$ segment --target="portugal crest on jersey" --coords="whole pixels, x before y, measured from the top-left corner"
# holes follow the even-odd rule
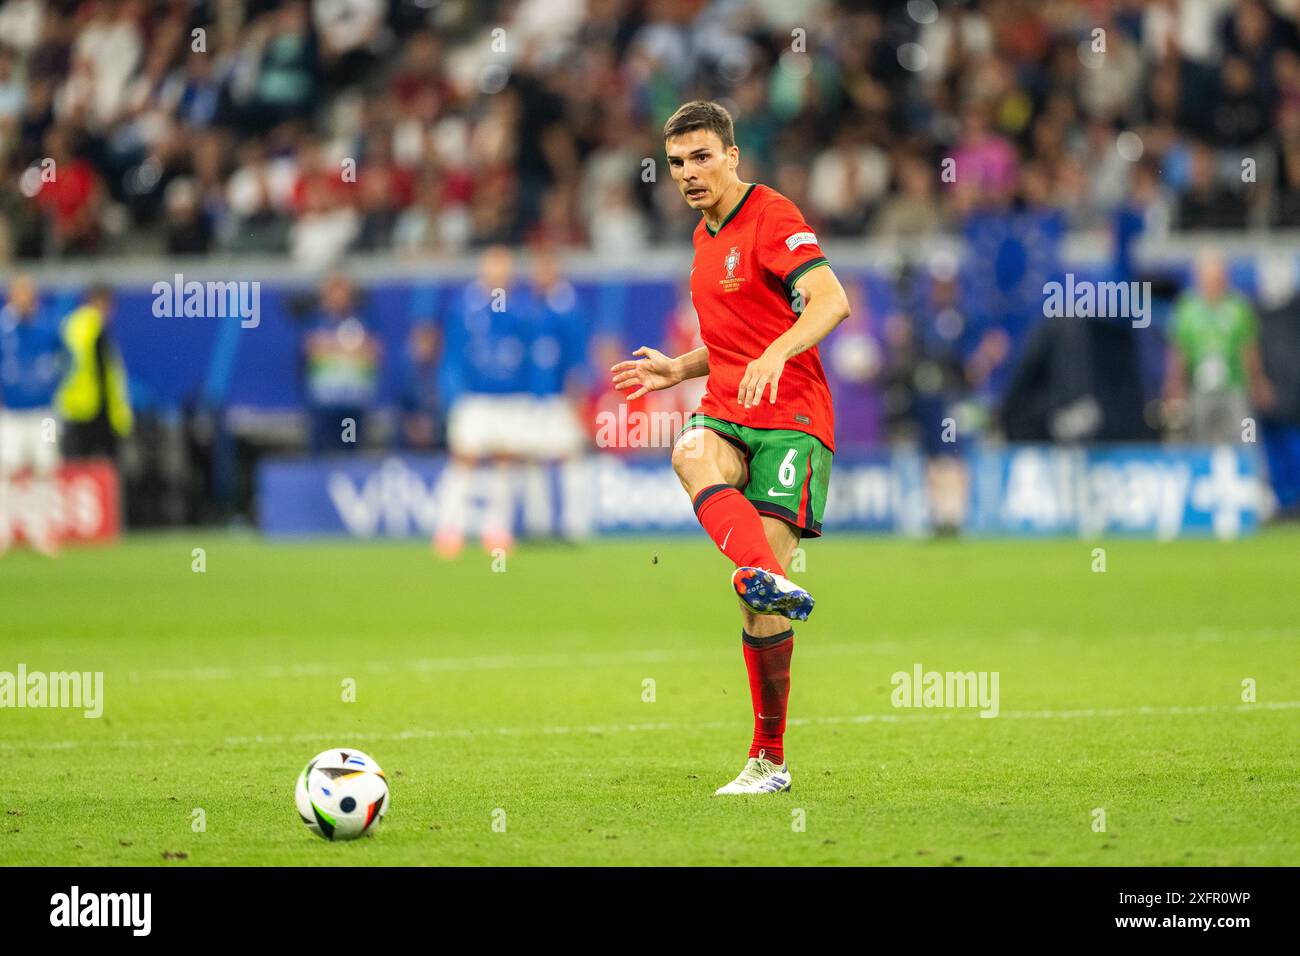
[[[726,272],[724,278],[720,281],[725,292],[731,292],[738,288],[745,278],[734,275],[741,262],[741,254],[738,246],[732,246],[729,250],[724,262]]]

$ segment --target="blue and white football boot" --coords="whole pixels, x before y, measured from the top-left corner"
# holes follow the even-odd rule
[[[755,614],[780,615],[793,620],[806,621],[811,614],[816,600],[809,593],[781,575],[756,567],[739,567],[732,574],[732,584],[742,602]]]

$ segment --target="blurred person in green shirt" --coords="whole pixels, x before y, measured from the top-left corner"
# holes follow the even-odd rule
[[[1187,439],[1199,443],[1235,443],[1242,440],[1243,421],[1255,411],[1267,411],[1273,404],[1273,388],[1264,374],[1258,343],[1258,327],[1253,308],[1246,298],[1229,288],[1225,263],[1218,253],[1205,253],[1196,262],[1195,289],[1184,294],[1176,305],[1171,327],[1165,390],[1169,421],[1185,426]]]

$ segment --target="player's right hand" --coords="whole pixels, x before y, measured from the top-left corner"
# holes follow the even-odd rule
[[[629,360],[618,363],[612,367],[614,389],[620,390],[636,387],[634,391],[626,397],[628,401],[634,400],[651,391],[672,387],[681,381],[674,360],[655,349],[643,346],[634,351],[633,355],[642,356],[640,360]]]

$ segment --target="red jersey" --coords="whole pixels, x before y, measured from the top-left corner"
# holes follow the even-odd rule
[[[736,398],[747,366],[798,319],[791,305],[796,281],[810,269],[827,262],[816,237],[796,206],[783,195],[761,184],[751,184],[736,207],[713,233],[702,218],[693,235],[694,257],[690,283],[692,302],[699,317],[701,337],[708,350],[709,374],[699,413],[748,427],[809,432],[834,451],[834,422],[830,391],[816,346],[787,360],[779,382],[777,402],[772,405],[768,389],[755,407],[745,409]]]

